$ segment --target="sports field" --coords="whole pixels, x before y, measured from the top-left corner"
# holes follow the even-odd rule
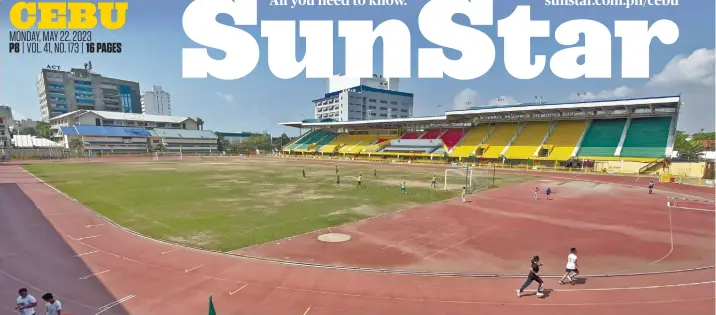
[[[222,251],[228,251],[275,240],[437,201],[458,197],[466,178],[456,175],[447,177],[450,191],[443,191],[444,170],[415,167],[398,167],[374,164],[337,164],[342,185],[336,187],[336,165],[292,160],[264,159],[243,159],[239,160],[202,162],[172,161],[97,163],[49,163],[23,166],[29,171],[91,208],[123,226],[148,236],[190,246]],[[494,179],[495,188],[528,181],[531,176],[496,173]],[[477,179],[486,186],[492,186],[492,174],[483,173]],[[363,188],[355,188],[358,175],[363,174]],[[433,174],[437,176],[438,188],[429,188]],[[401,194],[399,185],[406,181],[408,194]],[[306,179],[302,178],[302,169],[306,174]]]

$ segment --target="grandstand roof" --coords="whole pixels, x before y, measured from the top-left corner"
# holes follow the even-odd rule
[[[619,115],[628,115],[635,110],[640,110],[640,115],[648,116],[663,115],[670,115],[677,109],[680,103],[680,96],[667,96],[621,99],[610,99],[588,100],[573,102],[551,103],[546,102],[538,103],[525,103],[514,105],[490,106],[481,106],[463,110],[447,111],[444,116],[421,117],[356,121],[332,122],[314,122],[308,123],[304,121],[284,122],[279,125],[298,128],[322,127],[327,128],[355,128],[359,127],[378,128],[398,127],[412,124],[429,123],[437,124],[441,123],[465,121],[469,119],[484,119],[485,121],[545,119],[570,119],[571,117],[580,119],[607,118],[613,113],[619,112]],[[587,114],[589,112],[601,112],[595,115]],[[673,111],[662,111],[665,108]]]
[[[105,111],[85,110],[78,110],[72,112],[57,116],[50,120],[56,120],[68,117],[77,117],[89,113],[97,115],[105,119],[116,120],[137,121],[169,123],[180,123],[189,120],[197,121],[194,119],[189,117],[177,116],[167,116],[161,115],[141,114]]]
[[[146,129],[137,127],[113,127],[103,126],[81,125],[75,125],[73,126],[62,126],[60,129],[63,135],[72,136],[98,136],[121,137],[147,137],[151,136],[149,132]]]
[[[207,139],[215,139],[218,137],[212,131],[206,130],[196,130],[174,129],[168,129],[156,128],[148,131],[152,137],[173,138],[177,138],[200,139],[202,138]]]
[[[29,135],[14,135],[12,139],[12,145],[17,148],[51,148],[55,147],[56,148],[63,147],[63,145],[52,141],[47,139],[37,137]]]

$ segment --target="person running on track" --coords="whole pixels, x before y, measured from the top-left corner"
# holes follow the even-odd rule
[[[568,279],[570,284],[573,280],[575,276],[576,277],[579,273],[577,261],[577,248],[571,248],[568,256],[568,260],[567,262],[564,276],[559,280],[559,284],[565,284],[564,279]]]
[[[534,256],[532,260],[531,259],[531,264],[529,272],[527,279],[520,289],[517,292],[517,296],[521,297],[524,290],[534,281],[538,282],[539,284],[536,295],[538,297],[544,296],[543,289],[544,283],[539,274],[539,270],[541,265],[539,256]]]

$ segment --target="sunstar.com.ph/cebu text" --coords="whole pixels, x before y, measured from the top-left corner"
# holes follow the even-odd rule
[[[673,6],[679,6],[679,0],[544,0],[544,5],[547,6],[608,6],[629,8],[648,7]]]

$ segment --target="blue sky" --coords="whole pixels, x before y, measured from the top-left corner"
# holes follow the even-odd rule
[[[184,35],[181,22],[183,12],[191,0],[130,0],[126,27],[117,31],[94,31],[95,41],[122,41],[123,53],[115,55],[12,55],[1,49],[2,85],[0,89],[0,104],[8,105],[29,118],[40,118],[34,82],[39,70],[49,64],[58,65],[66,69],[80,67],[87,61],[92,61],[95,72],[108,76],[138,81],[143,90],[150,90],[152,85],[161,85],[172,97],[174,115],[203,117],[207,129],[223,131],[259,131],[265,129],[273,133],[286,132],[290,135],[298,135],[298,130],[278,126],[277,122],[299,120],[303,114],[308,118],[313,114],[311,101],[325,93],[325,80],[299,78],[284,80],[273,78],[266,63],[266,41],[260,38],[258,26],[247,29],[255,35],[261,46],[261,59],[255,71],[247,77],[233,81],[181,78],[181,49],[197,46]],[[714,130],[714,1],[679,1],[680,6],[627,8],[619,7],[547,7],[542,0],[495,0],[495,20],[505,18],[519,5],[531,4],[533,19],[551,20],[552,31],[562,22],[573,19],[590,19],[600,21],[612,29],[615,20],[647,20],[670,19],[680,26],[680,38],[675,44],[667,46],[654,41],[651,50],[651,75],[661,74],[660,84],[651,84],[647,79],[589,79],[563,80],[546,71],[534,80],[516,80],[506,72],[502,59],[502,40],[496,36],[496,27],[481,27],[495,42],[498,56],[490,72],[477,80],[463,81],[448,79],[401,79],[401,89],[415,94],[415,116],[435,115],[437,103],[445,110],[470,100],[474,105],[485,104],[498,97],[519,101],[532,101],[535,95],[542,95],[545,101],[566,101],[574,92],[589,92],[596,97],[657,95],[683,93],[685,103],[678,128],[693,131],[702,128]],[[276,20],[294,19],[373,20],[377,23],[389,19],[400,19],[408,25],[413,37],[413,71],[416,75],[417,47],[434,47],[424,39],[417,28],[417,17],[424,1],[408,0],[408,5],[399,7],[286,7],[268,6],[269,0],[260,0],[259,5],[259,19]],[[550,38],[532,40],[533,52],[550,56],[563,47]],[[10,26],[7,13],[16,0],[5,0],[0,5],[2,30],[8,30]],[[343,40],[337,38],[335,42],[335,68],[338,73],[343,69]],[[616,38],[613,42],[613,76],[620,75],[620,43]],[[378,42],[375,47],[375,72],[380,73],[382,44]],[[8,31],[3,31],[2,43],[8,42]],[[466,23],[466,17],[456,16],[454,21]],[[303,47],[298,47],[297,56],[303,56]],[[219,58],[224,53],[216,51],[211,54]],[[222,15],[218,21],[228,21]]]

